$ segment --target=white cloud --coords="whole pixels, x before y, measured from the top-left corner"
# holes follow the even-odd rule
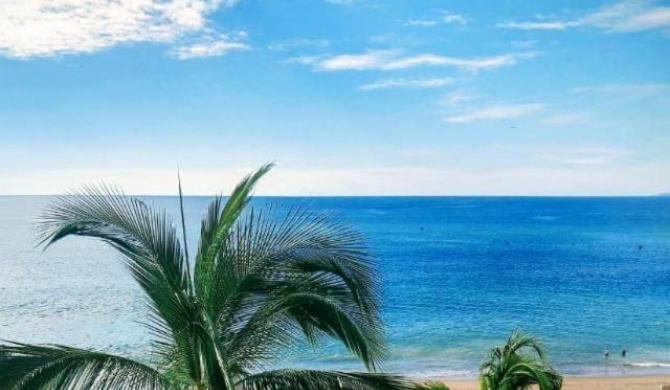
[[[311,39],[299,38],[275,43],[268,46],[268,49],[274,51],[283,51],[292,49],[309,47],[322,48],[327,47],[331,44],[328,40],[322,39]]]
[[[437,26],[438,22],[434,20],[409,20],[404,23],[406,26],[417,27],[432,27]]]
[[[442,22],[446,24],[456,24],[465,25],[469,22],[466,18],[461,15],[448,11],[443,11],[442,14]]]
[[[385,89],[402,88],[414,88],[419,89],[438,88],[450,85],[454,83],[454,79],[450,78],[416,78],[414,79],[400,78],[398,79],[386,79],[363,85],[358,89],[365,91],[381,90]]]
[[[474,72],[515,65],[520,60],[534,57],[536,53],[521,53],[505,54],[491,57],[469,58],[459,58],[449,57],[432,54],[423,54],[408,56],[402,56],[400,51],[370,51],[362,54],[347,54],[328,57],[316,62],[314,67],[318,70],[323,71],[379,70],[384,71],[402,70],[419,67],[452,67],[467,71]]]
[[[207,30],[207,16],[218,8],[233,6],[237,1],[229,0],[173,0],[169,1],[151,0],[50,0],[3,0],[0,13],[0,56],[15,58],[46,57],[63,54],[82,53],[89,53],[109,48],[124,43],[149,42],[172,42],[188,34],[199,33]]]
[[[243,33],[239,33],[234,36],[222,34],[215,37],[211,36],[205,36],[200,38],[197,42],[186,45],[177,46],[170,51],[170,55],[182,60],[190,59],[222,56],[231,51],[237,51],[250,50],[249,46],[239,40],[247,35]]]
[[[658,29],[670,32],[670,6],[654,6],[653,2],[637,0],[626,0],[604,6],[581,17],[567,20],[540,20],[521,22],[512,21],[498,24],[499,28],[507,28],[529,30],[563,30],[576,27],[591,27],[601,29],[608,32],[618,33]]]
[[[398,55],[396,51],[375,51],[362,54],[350,54],[334,56],[329,57],[320,61],[316,65],[316,69],[324,71],[353,70],[366,70],[381,69]]]
[[[521,104],[511,105],[503,104],[491,105],[480,107],[466,108],[463,113],[446,117],[444,121],[452,123],[468,123],[480,120],[502,119],[511,118],[516,118],[528,115],[539,111],[543,108],[543,104],[534,103],[530,104]]]
[[[404,69],[420,66],[441,66],[461,68],[465,70],[474,71],[485,69],[493,69],[506,66],[510,66],[516,64],[519,56],[511,54],[484,58],[467,59],[448,57],[430,54],[420,55],[400,58],[386,65],[387,70]]]
[[[305,56],[301,56],[290,58],[284,61],[283,62],[283,63],[288,64],[311,65],[313,65],[317,63],[323,58],[322,56],[306,55]]]
[[[573,23],[559,21],[555,21],[543,22],[539,21],[537,22],[507,22],[498,24],[498,27],[503,28],[517,29],[528,30],[564,30],[574,25]]]
[[[442,11],[440,19],[413,19],[409,20],[404,23],[406,26],[417,27],[434,27],[440,24],[459,24],[463,26],[468,24],[468,20],[461,15],[448,11]]]
[[[539,103],[522,103],[516,104],[508,103],[504,103],[493,101],[477,91],[473,90],[462,89],[453,91],[441,97],[436,103],[439,108],[438,114],[444,121],[449,123],[464,124],[484,120],[494,120],[518,118],[526,116],[542,111],[546,105]]]
[[[670,93],[670,84],[602,84],[604,85],[587,86],[583,87],[573,88],[570,92],[574,94],[579,94],[592,92],[603,93],[614,93],[630,95],[652,95]]]
[[[629,0],[631,1],[625,1],[608,6],[586,16],[579,21],[583,24],[598,27],[613,32],[622,32],[637,31],[653,29],[666,29],[670,28],[670,7],[663,7],[649,6],[647,2]]]
[[[438,103],[440,106],[451,107],[459,107],[465,102],[480,99],[481,95],[475,92],[466,90],[457,90],[449,93],[441,98]]]

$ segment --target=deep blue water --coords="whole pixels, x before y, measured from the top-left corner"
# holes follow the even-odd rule
[[[651,373],[670,373],[670,197],[614,198],[558,198],[468,197],[400,198],[259,198],[254,203],[261,207],[269,203],[297,204],[317,210],[332,212],[366,234],[379,263],[385,291],[384,314],[392,353],[386,369],[423,376],[474,376],[488,349],[503,342],[511,330],[519,328],[541,337],[549,349],[549,358],[560,370],[573,375],[627,375]],[[82,239],[70,239],[44,252],[34,247],[33,223],[47,197],[0,197],[0,338],[30,342],[52,342],[109,349],[142,357],[150,340],[141,323],[146,313],[141,294],[112,251],[98,243]],[[320,367],[358,368],[340,349],[329,345],[317,354],[296,355],[282,363]],[[190,245],[194,249],[200,216],[210,198],[192,197],[185,199]],[[176,197],[157,197],[150,200],[176,213]],[[622,348],[628,349],[631,366],[623,367],[618,356]],[[606,364],[601,351],[608,346],[613,354]]]

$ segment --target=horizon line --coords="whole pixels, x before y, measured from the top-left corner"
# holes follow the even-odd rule
[[[265,198],[447,198],[468,197],[491,198],[509,198],[513,197],[536,198],[634,198],[657,197],[670,197],[670,193],[658,193],[656,194],[572,194],[568,195],[552,194],[434,194],[382,195],[376,194],[354,195],[278,195],[274,194],[252,195],[252,197]],[[74,196],[74,194],[62,193],[58,194],[0,194],[0,197],[45,197]],[[126,196],[139,197],[178,197],[180,194],[122,194]],[[231,196],[228,194],[189,194],[182,197],[212,197],[221,196],[226,197]]]

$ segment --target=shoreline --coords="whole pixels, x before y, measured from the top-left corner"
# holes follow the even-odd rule
[[[567,390],[658,390],[662,384],[670,385],[670,375],[633,375],[629,376],[565,376],[562,389]],[[479,390],[477,379],[467,379],[439,378],[433,380],[445,383],[452,390]]]

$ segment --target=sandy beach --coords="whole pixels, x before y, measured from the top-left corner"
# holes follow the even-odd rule
[[[670,386],[670,376],[633,376],[629,377],[566,377],[563,386],[563,390],[659,390],[662,383]],[[451,390],[479,390],[477,380],[451,380],[447,379],[443,381],[449,386]]]

